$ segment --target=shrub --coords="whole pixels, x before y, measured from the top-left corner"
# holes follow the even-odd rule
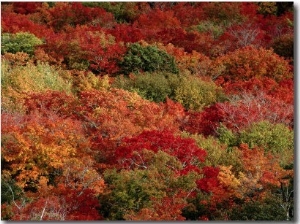
[[[40,45],[43,43],[41,40],[34,35],[30,33],[26,32],[22,32],[14,34],[7,33],[3,33],[1,36],[2,41],[1,48],[1,54],[22,52],[26,53],[30,55],[33,55],[35,47],[35,46]]]
[[[164,51],[157,48],[157,47],[149,45],[144,47],[138,43],[135,43],[130,45],[126,54],[120,64],[122,72],[127,75],[132,72],[136,73],[140,71],[148,72],[160,71],[164,71],[174,73],[178,73],[178,69],[175,62],[175,59]]]

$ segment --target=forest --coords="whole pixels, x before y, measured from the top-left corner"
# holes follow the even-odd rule
[[[69,221],[73,220],[88,221],[100,220],[105,221],[125,220],[130,221],[216,221],[245,220],[292,221],[294,216],[294,2],[1,2],[1,220],[22,221]]]

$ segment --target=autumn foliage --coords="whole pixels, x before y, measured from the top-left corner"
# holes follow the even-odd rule
[[[293,3],[284,2],[2,2],[1,7],[1,201],[1,219],[11,221],[113,221],[122,220],[135,221],[252,220],[281,221],[294,219],[294,72],[294,20]]]

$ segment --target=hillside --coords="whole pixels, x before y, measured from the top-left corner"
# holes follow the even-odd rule
[[[24,221],[44,220],[65,221],[126,220],[130,221],[221,220],[263,220],[274,221],[293,220],[294,208],[293,192],[294,162],[294,11],[293,2],[83,2],[1,2],[1,208],[2,220]]]

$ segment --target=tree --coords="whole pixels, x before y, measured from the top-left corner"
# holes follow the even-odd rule
[[[134,21],[133,26],[134,27],[138,28],[142,31],[144,36],[147,38],[146,41],[151,41],[155,40],[155,36],[157,32],[163,29],[176,28],[180,28],[180,21],[174,16],[174,12],[170,10],[168,11],[163,11],[160,9],[154,9],[146,13],[142,14]]]
[[[140,41],[146,38],[144,36],[142,33],[141,29],[136,28],[134,27],[130,24],[125,24],[121,23],[123,24],[117,24],[114,28],[108,29],[108,33],[115,37],[116,42],[133,43]]]
[[[74,28],[68,28],[66,32],[61,32],[51,36],[47,36],[46,45],[43,49],[51,56],[56,59],[61,59],[68,69],[85,70],[88,68],[98,74],[113,74],[119,71],[118,63],[125,52],[125,47],[121,44],[115,42],[114,37],[106,33],[102,30],[98,28],[85,26],[77,26]]]
[[[63,77],[64,71],[57,68],[44,63],[38,62],[35,65],[27,54],[19,52],[15,54],[7,53],[3,56],[1,67],[2,65],[2,74],[1,78],[2,86],[2,109],[7,112],[18,111],[24,111],[24,106],[23,104],[27,95],[32,92],[45,92],[49,90],[64,92],[70,95],[72,90],[70,81]]]
[[[160,150],[156,152],[147,149],[138,151],[144,158],[148,162],[146,167],[135,166],[130,169],[120,169],[119,173],[116,169],[107,169],[104,173],[105,182],[107,183],[109,191],[100,198],[100,202],[103,208],[102,212],[104,217],[110,220],[124,220],[122,219],[133,220],[141,219],[148,217],[147,220],[182,220],[181,210],[186,204],[186,200],[194,191],[196,186],[195,181],[199,176],[192,171],[179,176],[179,172],[183,169],[181,162],[175,157],[167,153]],[[171,206],[166,208],[164,203],[167,203]]]
[[[67,188],[63,186],[59,186],[51,190],[54,192],[46,197],[41,197],[29,202],[23,207],[17,208],[15,205],[12,209],[13,215],[10,220],[17,221],[54,221],[62,221],[75,220],[79,221],[94,220],[100,220],[103,218],[98,214],[99,203],[92,190],[87,189],[79,193],[76,189]]]
[[[145,131],[137,136],[129,139],[125,139],[124,142],[125,144],[116,149],[116,160],[120,162],[121,165],[128,168],[138,166],[148,166],[145,164],[143,164],[143,159],[138,152],[143,149],[150,150],[157,153],[159,149],[177,158],[181,162],[185,172],[191,170],[197,170],[197,164],[204,162],[206,156],[206,152],[202,149],[198,148],[193,139],[183,139],[179,137],[175,136],[170,132],[166,131]]]
[[[132,72],[136,73],[140,71],[148,72],[160,71],[164,71],[174,73],[178,73],[178,71],[174,58],[165,52],[159,49],[154,46],[149,45],[144,47],[138,43],[134,43],[129,46],[128,50],[123,59],[120,63],[121,71],[127,75]]]
[[[2,136],[3,150],[2,154],[6,165],[2,171],[12,177],[16,180],[16,184],[26,191],[39,192],[43,180],[47,183],[53,185],[57,184],[60,180],[65,183],[68,178],[70,182],[77,180],[80,185],[85,186],[85,181],[90,184],[97,184],[99,176],[92,168],[93,164],[88,158],[93,155],[88,153],[89,144],[84,136],[82,125],[78,121],[67,118],[60,117],[48,110],[46,116],[36,113],[21,116],[6,114],[2,114]],[[81,177],[71,177],[67,166],[72,161],[78,164],[76,175],[84,175]],[[77,158],[85,158],[86,164],[77,162]],[[89,173],[83,170],[90,168]]]
[[[13,11],[19,14],[31,14],[37,12],[39,7],[41,6],[41,3],[37,2],[14,2],[13,4],[12,2],[13,10]]]
[[[272,152],[273,155],[278,155],[280,158],[280,164],[284,167],[290,164],[293,160],[293,154],[294,150],[293,139],[294,133],[289,128],[282,124],[271,124],[268,122],[262,121],[264,122],[254,123],[248,128],[240,133],[238,140],[241,143],[247,143],[250,148],[258,147],[262,148],[267,152]]]
[[[241,48],[222,56],[218,57],[213,63],[211,72],[211,76],[214,80],[218,79],[220,84],[242,80],[246,81],[254,77],[268,77],[273,79],[278,82],[284,79],[292,78],[293,76],[291,67],[288,62],[284,58],[280,57],[271,50],[267,50],[262,48],[257,49],[251,46],[246,46],[248,47]]]
[[[113,86],[137,93],[144,98],[156,102],[165,102],[168,98],[177,102],[181,104],[188,110],[200,110],[206,106],[213,104],[213,103],[222,99],[222,90],[215,85],[212,81],[206,80],[204,78],[190,75],[177,75],[164,72],[160,72],[150,73],[148,72],[125,77],[122,76],[115,79]]]
[[[147,9],[147,7],[145,7],[147,3],[137,2],[84,2],[82,3],[84,6],[104,8],[107,12],[109,12],[113,14],[115,19],[118,23],[131,23],[138,18],[139,15],[143,13],[143,11]]]
[[[22,52],[26,53],[30,55],[33,55],[35,47],[42,44],[43,42],[33,34],[26,32],[22,32],[14,34],[4,33],[1,36],[2,41],[1,54]]]
[[[294,90],[293,78],[283,80],[277,83],[274,79],[266,77],[254,77],[248,80],[243,80],[232,82],[227,82],[222,85],[224,90],[227,95],[240,95],[246,93],[246,92],[255,96],[259,96],[262,92],[268,96],[272,97],[278,100],[280,100],[288,104],[293,104],[294,100],[293,88]]]
[[[107,27],[113,26],[115,23],[113,15],[111,13],[107,12],[102,8],[97,7],[93,8],[83,6],[82,3],[76,2],[69,3],[63,2],[55,3],[54,7],[49,8],[47,11],[49,14],[47,24],[51,27],[57,32],[64,30],[69,26],[74,27],[77,25],[104,26]]]

